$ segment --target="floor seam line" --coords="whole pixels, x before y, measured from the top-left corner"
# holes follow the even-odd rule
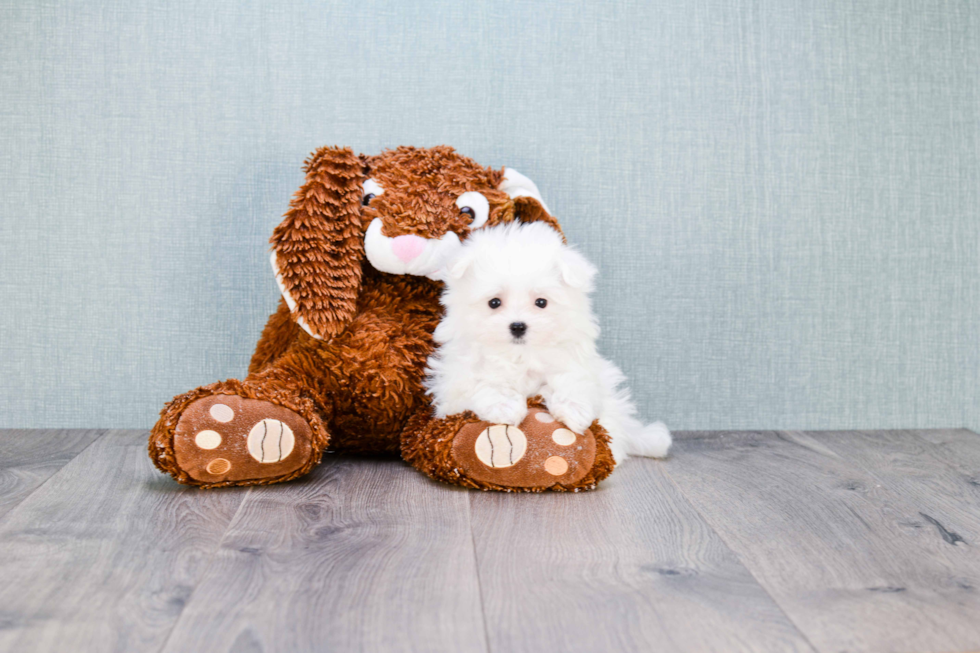
[[[789,613],[786,609],[750,567],[713,523],[700,509],[697,505],[687,494],[670,472],[669,465],[664,465],[667,479],[678,491],[691,508],[699,515],[704,522],[720,540],[726,548],[753,579],[760,588],[786,618],[810,649],[816,653],[821,653],[821,649],[816,646],[800,625]]]
[[[0,518],[0,525],[26,501],[47,484],[60,473],[79,456],[96,443],[109,435],[114,429],[90,429],[96,431],[103,431],[101,435],[95,437],[59,468],[27,495],[7,510]],[[55,430],[72,430],[70,429],[52,429]]]
[[[225,541],[236,519],[242,510],[248,498],[253,491],[254,487],[249,487],[231,518],[229,520],[210,557],[206,565],[199,575],[198,579],[183,605],[178,616],[174,621],[166,637],[157,652],[164,651],[177,627],[184,616],[185,612],[213,564]]]
[[[471,489],[468,493],[466,505],[467,509],[467,516],[469,524],[471,544],[473,554],[474,570],[476,577],[481,616],[485,641],[485,650],[489,653],[492,651],[489,635],[488,624],[485,607],[480,569],[475,540],[472,504],[473,492]]]

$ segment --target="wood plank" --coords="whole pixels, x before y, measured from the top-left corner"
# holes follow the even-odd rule
[[[974,546],[980,543],[980,485],[976,479],[980,466],[956,469],[964,463],[963,452],[953,462],[935,445],[918,436],[915,431],[885,431],[812,432],[804,435],[822,443],[847,460],[859,465],[917,509],[921,518],[920,527],[932,530],[949,545],[961,547],[963,555],[972,557],[980,566],[980,551]],[[980,462],[980,437],[973,436],[964,448],[971,448],[974,459]]]
[[[757,582],[665,476],[664,467],[673,464],[635,458],[627,463],[594,492],[574,494],[509,495],[486,493],[472,494],[474,537],[491,650],[502,653],[525,651],[812,651],[811,646]]]
[[[369,460],[329,456],[306,480],[254,490],[230,527],[217,556],[190,601],[164,650],[247,651],[486,651],[468,508],[469,492],[430,481],[400,461]]]
[[[868,472],[838,455],[826,445],[801,433],[680,433],[666,471],[813,644],[821,651],[938,651],[972,650],[980,647],[976,615],[980,613],[980,570],[963,547],[951,546],[931,528],[923,528],[919,510]]]
[[[980,435],[970,430],[964,429],[930,429],[912,431],[917,437],[930,444],[933,455],[940,459],[965,476],[974,487],[980,488]]]
[[[15,507],[105,431],[76,429],[68,430],[47,430],[3,429],[0,433],[0,518]]]
[[[155,470],[146,455],[146,431],[109,431],[99,438],[8,514],[0,525],[0,651],[131,651],[158,650],[165,640],[246,492],[242,491],[203,491],[180,486]]]

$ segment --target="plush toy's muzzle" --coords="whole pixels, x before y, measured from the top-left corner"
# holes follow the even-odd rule
[[[370,264],[377,270],[392,274],[406,274],[436,278],[439,271],[458,249],[461,244],[460,238],[451,231],[436,239],[423,237],[412,234],[403,235],[392,238],[383,234],[383,222],[381,218],[375,218],[371,223],[365,236],[364,247],[366,256]]]

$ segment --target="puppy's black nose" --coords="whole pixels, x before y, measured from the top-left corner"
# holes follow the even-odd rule
[[[514,322],[509,325],[509,329],[512,334],[515,338],[519,338],[523,336],[527,329],[526,323],[520,322]]]

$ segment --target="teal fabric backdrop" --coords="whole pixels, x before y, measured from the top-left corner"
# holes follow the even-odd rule
[[[822,2],[748,0],[376,2],[88,2],[0,0],[0,427],[149,427],[170,396],[215,379],[241,376],[277,294],[266,256],[267,239],[302,178],[301,161],[319,144],[346,144],[366,153],[401,144],[449,144],[486,165],[513,167],[534,179],[575,243],[602,267],[597,298],[603,329],[602,349],[626,369],[644,414],[682,429],[980,426],[980,7],[971,1],[893,0]]]

